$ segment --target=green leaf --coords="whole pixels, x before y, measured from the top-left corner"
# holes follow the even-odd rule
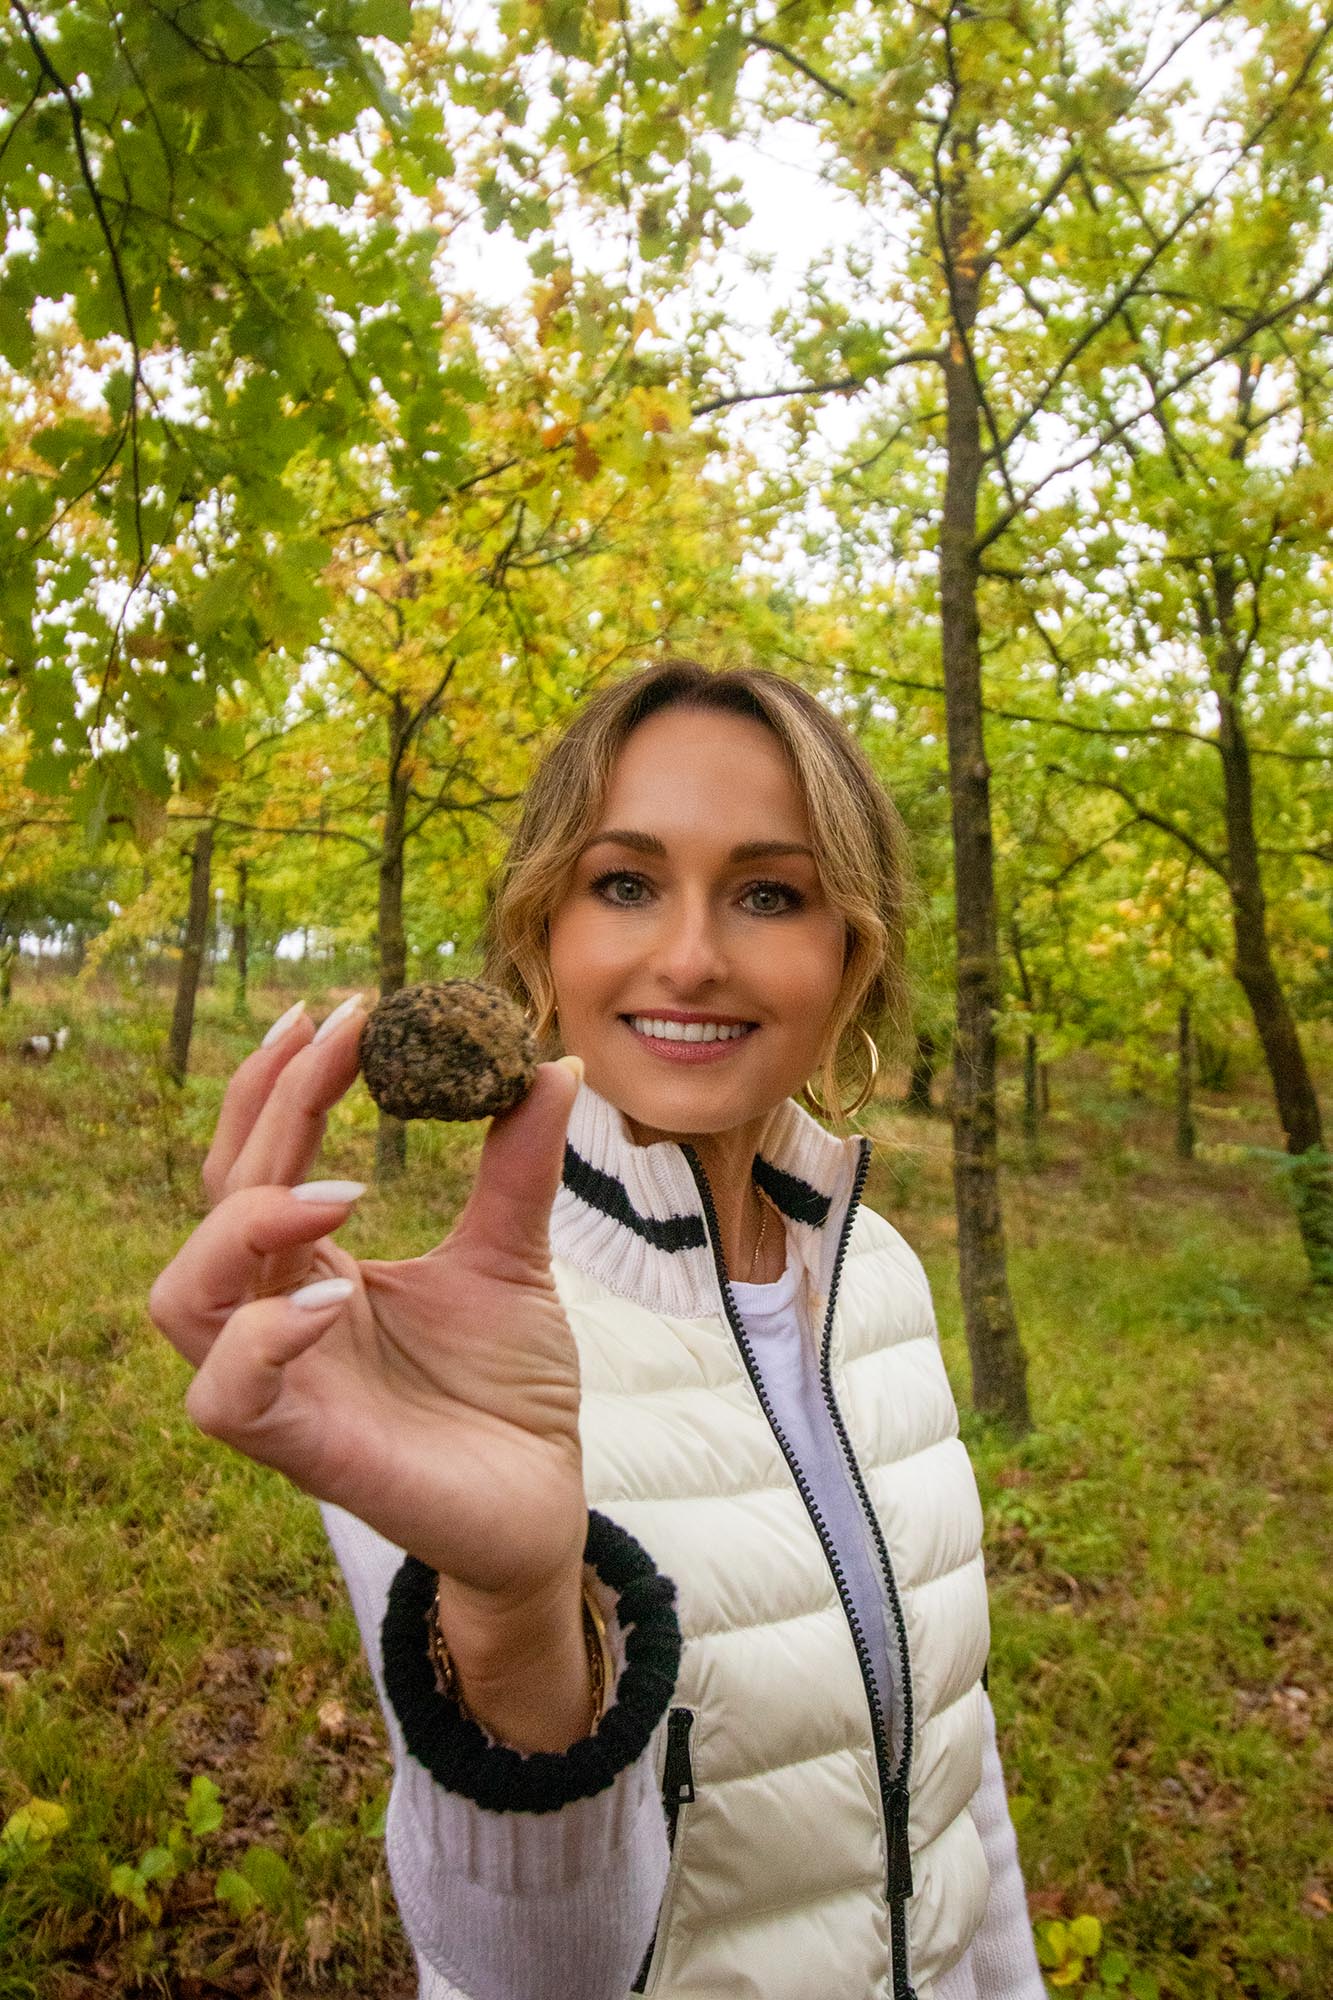
[[[355,19],[355,30],[359,36],[382,37],[400,45],[409,41],[412,24],[412,0],[362,0]]]
[[[224,1813],[217,1786],[210,1778],[201,1774],[193,1778],[185,1810],[185,1818],[191,1832],[197,1836],[203,1836],[216,1830],[223,1823]]]
[[[273,1912],[281,1909],[290,1897],[293,1884],[292,1871],[284,1859],[272,1849],[262,1845],[255,1845],[247,1850],[241,1862],[241,1874],[268,1911]]]
[[[1134,2000],[1159,2000],[1160,1990],[1156,1978],[1150,1973],[1144,1970],[1136,1970],[1129,1975],[1128,1989],[1134,1996]]]
[[[1130,1971],[1129,1959],[1122,1953],[1114,1949],[1104,1954],[1099,1964],[1099,1978],[1106,1988],[1111,1989],[1124,1986]]]
[[[20,301],[9,296],[4,286],[0,285],[0,354],[15,370],[25,370],[31,365],[35,351],[35,341],[28,312]]]
[[[85,845],[90,852],[96,852],[100,847],[105,836],[112,798],[113,782],[108,775],[100,783],[88,788],[85,795],[87,803],[81,797],[80,806],[83,821]]]
[[[151,1912],[144,1880],[136,1869],[124,1864],[117,1864],[110,1872],[109,1885],[113,1894],[119,1899],[129,1903],[146,1916]]]
[[[744,48],[743,30],[739,22],[730,22],[722,28],[709,47],[704,65],[710,93],[710,108],[714,119],[720,124],[725,124],[731,116]]]
[[[260,1904],[261,1899],[256,1891],[244,1876],[234,1869],[224,1869],[216,1878],[214,1889],[216,1899],[229,1909],[236,1918],[243,1919],[251,1915]]]
[[[348,51],[329,38],[311,19],[311,10],[299,4],[299,0],[233,0],[233,4],[267,35],[277,35],[295,44],[303,50],[315,69],[340,69],[348,60]]]
[[[73,471],[76,480],[82,477],[88,465],[105,458],[107,451],[107,434],[103,429],[83,419],[68,419],[52,425],[34,435],[31,440],[32,449],[58,474]]]
[[[164,1846],[154,1846],[145,1852],[138,1865],[137,1873],[143,1882],[157,1881],[165,1884],[171,1882],[178,1872],[178,1864],[170,1849]]]
[[[1102,1940],[1102,1925],[1095,1916],[1085,1914],[1076,1917],[1070,1926],[1069,1935],[1072,1946],[1081,1956],[1089,1958],[1096,1956],[1100,1949]]]
[[[1068,1947],[1068,1934],[1066,1926],[1057,1920],[1047,1924],[1040,1933],[1037,1940],[1037,1952],[1041,1963],[1049,1968],[1059,1967],[1064,1961]]]
[[[563,55],[576,58],[583,52],[584,0],[545,0],[541,10],[545,31],[554,48]]]

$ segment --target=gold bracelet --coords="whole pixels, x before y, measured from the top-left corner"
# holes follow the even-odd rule
[[[592,1688],[592,1710],[586,1736],[592,1735],[602,1717],[611,1664],[604,1619],[585,1581],[582,1593],[582,1629]],[[474,1723],[478,1720],[466,1703],[458,1683],[457,1673],[440,1626],[440,1583],[438,1579],[428,1625],[428,1653],[435,1670],[440,1693],[456,1703],[461,1713]]]

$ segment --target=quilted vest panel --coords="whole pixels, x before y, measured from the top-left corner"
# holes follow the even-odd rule
[[[867,1698],[846,1616],[820,1540],[753,1388],[722,1307],[701,1317],[653,1309],[557,1256],[555,1276],[581,1351],[585,1483],[589,1502],[629,1528],[677,1585],[685,1652],[673,1705],[689,1710],[693,1800],[681,1807],[646,1992],[664,2000],[893,2000],[885,1829]],[[910,1843],[915,1891],[907,1903],[912,1982],[919,2000],[930,2000],[935,1980],[961,1957],[984,1914],[989,1887],[982,1848],[967,1808],[981,1778],[982,1675],[989,1644],[979,1502],[938,1347],[928,1288],[918,1260],[887,1222],[863,1210],[850,1237],[831,1335],[832,1384],[895,1574],[910,1653],[912,1724]],[[813,1324],[821,1323],[823,1301],[811,1294]]]

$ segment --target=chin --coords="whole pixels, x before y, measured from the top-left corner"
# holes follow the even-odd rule
[[[589,1071],[588,1083],[635,1125],[679,1140],[724,1132],[767,1118],[788,1093],[776,1087],[772,1093],[758,1093],[752,1088],[746,1090],[709,1088],[700,1080],[682,1080],[675,1084],[642,1085],[618,1079],[601,1082]]]

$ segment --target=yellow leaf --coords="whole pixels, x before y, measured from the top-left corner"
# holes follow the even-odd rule
[[[69,1823],[69,1812],[59,1803],[38,1798],[33,1798],[10,1815],[0,1832],[0,1845],[15,1847],[30,1845],[45,1845],[65,1830]]]
[[[1087,1957],[1095,1957],[1100,1950],[1102,1941],[1102,1927],[1099,1919],[1088,1913],[1075,1918],[1071,1924],[1069,1933],[1071,1945],[1081,1954]]]

